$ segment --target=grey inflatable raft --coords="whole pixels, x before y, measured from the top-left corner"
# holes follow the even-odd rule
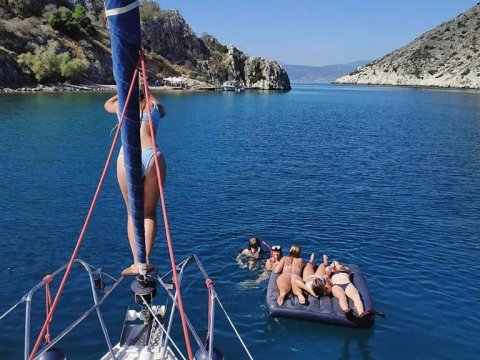
[[[374,325],[374,317],[360,321],[354,317],[348,319],[340,307],[337,299],[333,297],[323,296],[318,299],[309,295],[307,303],[303,305],[298,302],[298,298],[291,293],[288,294],[282,306],[277,305],[277,300],[279,293],[276,283],[279,274],[272,273],[270,277],[267,290],[266,303],[267,309],[270,314],[275,317],[283,317],[295,319],[326,323],[341,326],[356,328],[368,328]],[[373,309],[372,302],[365,277],[358,266],[354,265],[348,264],[352,274],[351,279],[360,294],[366,311]],[[354,309],[353,304],[349,298],[349,307]]]

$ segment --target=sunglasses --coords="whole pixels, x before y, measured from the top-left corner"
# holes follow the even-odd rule
[[[270,248],[274,251],[281,251],[282,249],[283,248],[279,245],[275,245]]]

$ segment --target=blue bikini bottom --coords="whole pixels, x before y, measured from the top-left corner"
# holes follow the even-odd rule
[[[142,150],[141,156],[142,160],[142,172],[143,178],[154,156],[154,151],[152,147],[149,148],[143,149]],[[121,146],[118,154],[123,156],[123,146]],[[157,152],[161,152],[160,151],[157,146]]]

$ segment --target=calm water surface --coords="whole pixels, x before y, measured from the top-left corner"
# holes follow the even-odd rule
[[[480,328],[480,292],[477,278],[480,256],[480,92],[315,85],[298,85],[289,93],[248,92],[239,94],[221,93],[161,94],[168,115],[159,127],[158,142],[167,159],[168,175],[165,191],[172,235],[178,260],[196,252],[215,281],[219,296],[256,359],[301,357],[307,359],[476,359],[480,350],[477,339]],[[68,259],[77,240],[113,137],[110,133],[117,119],[103,111],[103,103],[110,94],[62,94],[0,95],[0,168],[2,183],[0,190],[0,277],[0,314],[14,304],[27,290]],[[302,244],[304,259],[312,252],[329,254],[333,258],[360,265],[366,275],[376,308],[387,313],[388,320],[379,319],[371,330],[353,330],[320,324],[270,318],[264,308],[266,283],[255,284],[259,272],[239,268],[234,256],[251,235],[258,235],[271,244]],[[116,182],[114,166],[111,167],[79,257],[116,275],[131,262],[125,231],[125,210]],[[93,317],[64,339],[62,346],[69,359],[95,359],[107,351],[97,319]],[[85,274],[74,273],[50,329],[53,334],[91,304]],[[20,359],[23,353],[23,311],[17,311],[0,322],[0,359]],[[125,309],[131,303],[127,281],[105,302],[104,313],[110,334],[115,343],[119,337]],[[227,329],[225,318],[218,311],[216,343],[228,359],[243,359],[240,345]],[[205,314],[206,292],[198,275],[185,283],[187,312]],[[168,270],[164,231],[160,224],[154,258],[161,273]],[[38,326],[44,317],[44,296],[42,291],[34,302]],[[205,334],[206,318],[203,314],[193,320]]]

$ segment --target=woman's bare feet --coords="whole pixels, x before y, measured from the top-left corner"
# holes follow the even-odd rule
[[[326,266],[328,266],[328,257],[325,253],[323,256],[323,264]]]
[[[280,294],[278,298],[277,299],[277,304],[281,306],[282,305],[283,305],[286,294]]]
[[[138,265],[132,264],[132,265],[124,269],[121,273],[122,276],[134,276],[139,275]],[[147,272],[150,272],[156,269],[150,264],[147,267]]]
[[[313,264],[314,263],[315,253],[312,253],[309,260],[309,263]]]
[[[304,296],[300,294],[299,293],[298,298],[300,304],[305,304],[306,300]]]

